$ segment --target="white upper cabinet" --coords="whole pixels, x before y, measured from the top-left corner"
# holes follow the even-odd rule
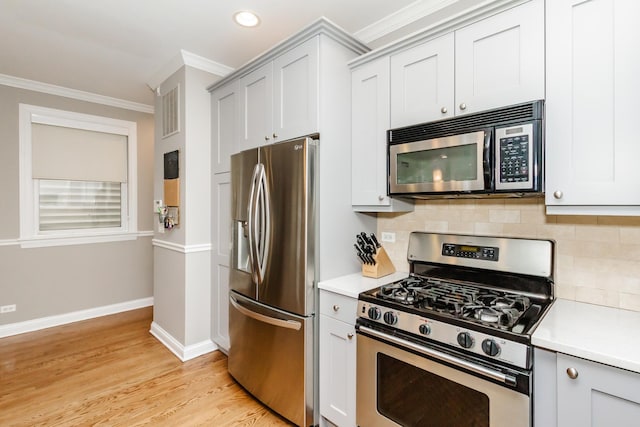
[[[544,50],[545,46],[544,23],[544,0],[533,0],[507,10],[465,27],[455,32],[455,114],[465,114],[545,98],[545,83]]]
[[[410,47],[400,52],[391,54],[391,127],[394,128],[446,118],[456,115],[481,111],[544,98],[544,0],[533,0],[488,17],[444,35]]]
[[[352,203],[355,211],[413,211],[413,204],[399,199],[392,199],[387,194],[387,170],[386,131],[389,127],[389,57],[383,57],[373,62],[368,63],[352,71]]]
[[[238,85],[241,94],[240,99],[240,132],[237,151],[241,151],[259,146],[270,142],[272,132],[273,110],[272,81],[273,83],[273,64],[268,62],[239,80]]]
[[[273,64],[273,125],[272,138],[276,141],[286,140],[298,136],[310,134],[318,131],[318,77],[319,37],[314,37],[286,53],[274,59]]]
[[[212,114],[213,148],[216,152],[214,159],[214,169],[216,173],[229,172],[229,155],[248,149],[318,132],[318,75],[319,37],[313,37],[276,57],[239,78],[212,91]]]
[[[214,173],[222,173],[230,171],[230,156],[236,150],[237,138],[239,127],[238,116],[239,118],[239,96],[236,82],[230,82],[212,92],[211,96],[212,156],[212,167]]]
[[[432,40],[398,53],[391,56],[391,127],[393,128],[440,119],[452,116],[454,112],[454,34],[450,33]]]
[[[240,109],[241,130],[239,151],[318,132],[318,37],[314,37],[277,57],[240,79],[239,88],[241,92]]]
[[[640,215],[640,167],[636,164],[640,154],[637,127],[639,108],[637,98],[640,93],[640,49],[637,44],[640,39],[640,3],[634,0],[554,0],[547,3],[546,19],[547,27],[546,165],[546,201],[548,214]]]

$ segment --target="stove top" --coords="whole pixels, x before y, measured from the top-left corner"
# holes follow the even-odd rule
[[[411,274],[405,278],[359,294],[358,325],[385,331],[394,335],[407,333],[411,340],[438,343],[494,360],[525,368],[531,367],[530,335],[553,302],[553,242],[548,240],[521,239],[414,232],[409,237],[408,257]]]
[[[456,283],[439,279],[410,276],[404,279],[382,286],[372,292],[375,297],[403,305],[410,306],[419,311],[441,313],[485,325],[509,331],[531,306],[531,299],[524,295],[488,289],[463,283]]]

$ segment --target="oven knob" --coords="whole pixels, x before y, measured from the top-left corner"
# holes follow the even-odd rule
[[[380,319],[381,315],[381,310],[377,307],[370,307],[368,310],[368,317],[371,319],[376,320]]]
[[[398,319],[396,314],[392,312],[386,312],[384,315],[384,320],[386,324],[392,325],[396,324]]]
[[[427,324],[421,324],[419,327],[419,332],[423,335],[429,335],[431,332],[431,327]]]
[[[467,349],[471,348],[474,344],[474,341],[471,335],[467,332],[462,332],[457,335],[457,341],[460,346]]]
[[[482,348],[483,352],[489,356],[493,356],[491,357],[497,356],[500,352],[500,346],[492,339],[485,339],[482,343]]]

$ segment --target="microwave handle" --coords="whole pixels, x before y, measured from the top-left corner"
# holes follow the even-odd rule
[[[485,190],[494,190],[494,173],[493,175],[494,166],[499,168],[499,165],[494,165],[494,162],[498,162],[500,159],[493,159],[492,154],[493,129],[485,129],[484,137],[483,156],[483,170],[484,186]]]

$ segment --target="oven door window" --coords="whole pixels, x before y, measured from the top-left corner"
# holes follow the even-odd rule
[[[479,427],[489,427],[489,399],[487,395],[394,358],[382,353],[377,353],[377,408],[379,413],[403,426],[423,426],[456,427],[460,426]]]

